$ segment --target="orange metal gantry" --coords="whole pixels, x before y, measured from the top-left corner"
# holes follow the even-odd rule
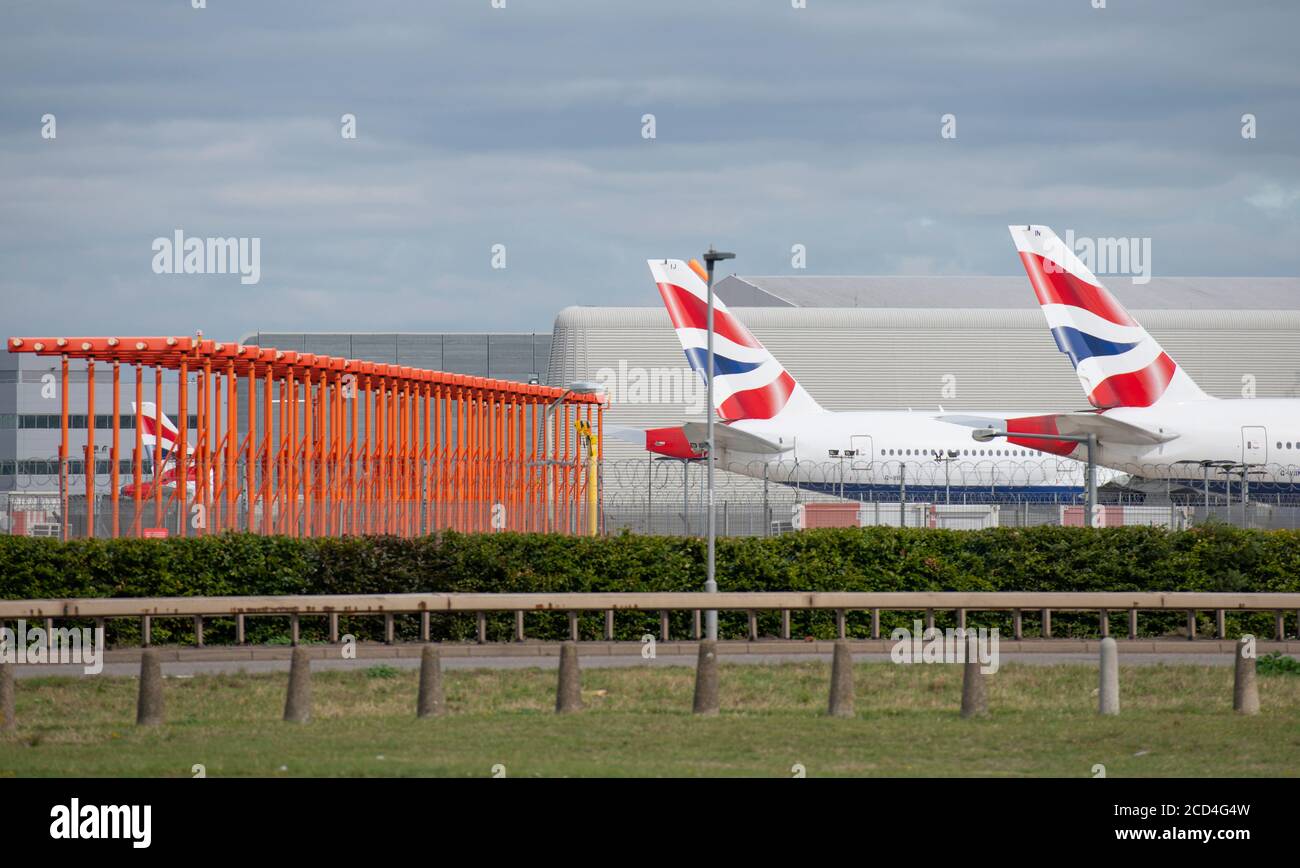
[[[217,342],[197,337],[14,337],[7,340],[8,350],[61,358],[59,470],[63,536],[203,535],[230,530],[297,536],[376,534],[419,535],[442,529],[476,532],[504,530],[586,533],[598,527],[599,498],[587,489],[600,478],[585,465],[598,460],[595,445],[583,452],[574,425],[585,423],[599,444],[605,399],[550,387],[248,345]],[[98,366],[108,366],[112,379],[109,491],[96,489],[95,379]],[[84,360],[86,373],[86,440],[77,475],[69,451],[69,361]],[[121,485],[123,366],[134,376],[134,406],[154,405],[152,418],[130,419],[130,485]],[[169,371],[176,380],[176,443],[190,445],[165,454],[161,436],[145,445],[146,435],[164,430],[163,388]],[[75,475],[83,476],[84,497],[72,490]],[[191,438],[190,414],[198,424]]]

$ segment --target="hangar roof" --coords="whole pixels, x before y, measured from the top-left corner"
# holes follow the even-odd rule
[[[716,292],[731,307],[1016,309],[1035,306],[1032,291],[1025,274],[1010,276],[728,276],[716,282]],[[1128,308],[1147,310],[1300,310],[1300,277],[1152,277],[1147,284],[1135,284],[1126,276],[1104,278],[1108,289]]]

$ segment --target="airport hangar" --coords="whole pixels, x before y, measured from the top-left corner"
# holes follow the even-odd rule
[[[718,294],[826,409],[1007,410],[1026,413],[1087,407],[1068,361],[1058,353],[1024,274],[1006,277],[916,276],[897,277],[727,276],[715,285]],[[611,387],[606,426],[656,427],[703,416],[703,391],[693,379],[667,316],[647,275],[644,307],[568,307],[558,314],[551,333],[373,333],[249,332],[241,342],[482,376],[561,386],[576,380],[605,380]],[[1110,289],[1209,393],[1238,398],[1250,384],[1258,397],[1300,397],[1300,278],[1155,278],[1139,286],[1122,277],[1107,280]],[[50,359],[0,353],[0,493],[57,490],[58,409],[42,387]],[[606,503],[644,501],[649,483],[681,493],[684,468],[667,461],[648,479],[649,455],[634,444],[606,438]],[[762,482],[731,474],[718,474],[723,498],[761,497]],[[78,455],[85,441],[85,419],[72,419],[71,454]],[[100,416],[111,413],[110,386],[101,378],[95,391]],[[73,405],[84,405],[85,375],[73,362]],[[693,503],[704,473],[684,473]],[[175,415],[175,387],[164,389],[164,410]],[[102,456],[97,488],[107,486],[106,458]]]
[[[824,408],[831,410],[909,410],[924,413],[1002,410],[1024,413],[1090,409],[1068,360],[1057,349],[1025,274],[1011,276],[725,277],[714,285],[719,296]],[[1225,398],[1242,397],[1250,387],[1258,397],[1300,397],[1300,278],[1151,278],[1147,284],[1134,285],[1128,277],[1109,277],[1107,287],[1209,394]],[[702,389],[695,395],[676,388],[677,370],[688,380],[689,368],[658,295],[647,277],[647,307],[566,307],[554,324],[548,377],[551,385],[591,379],[611,384],[605,426],[656,427],[704,417]],[[651,485],[648,454],[636,444],[605,438],[605,494],[607,510],[622,501],[629,509],[646,499],[648,488],[683,488],[683,471],[664,461]],[[740,501],[762,497],[762,481],[723,472],[718,475],[719,498]],[[697,502],[703,472],[687,476],[691,502]],[[778,487],[786,499],[825,499],[820,495]]]

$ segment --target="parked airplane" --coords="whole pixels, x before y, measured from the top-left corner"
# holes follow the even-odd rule
[[[982,501],[1017,499],[1072,499],[1083,491],[1083,468],[1078,462],[1053,455],[1036,445],[973,442],[970,428],[939,419],[930,413],[903,411],[834,412],[825,410],[729,310],[715,297],[714,407],[720,424],[715,425],[716,465],[719,469],[856,498],[869,493],[874,499],[897,498],[904,486],[909,497],[941,501],[975,493]],[[690,365],[703,378],[706,364],[706,278],[699,263],[652,259],[648,264]],[[704,422],[690,421],[682,425],[648,430],[607,428],[608,435],[638,443],[651,452],[680,459],[702,459],[707,445]],[[973,414],[1004,419],[1007,414]]]
[[[1207,486],[1220,491],[1235,480],[1268,491],[1297,491],[1300,480],[1300,399],[1218,399],[1208,396],[1129,313],[1049,227],[1029,225],[1008,227],[1059,350],[1068,356],[1094,411],[1005,419],[943,417],[951,421],[1015,433],[1096,434],[1098,463],[1134,477],[1120,481],[1132,485],[1148,479],[1177,481],[1196,491]],[[1025,436],[1008,436],[1009,443],[1082,459],[1085,448],[1070,443],[1051,444]]]
[[[132,407],[137,423],[141,428],[141,441],[144,448],[144,461],[152,466],[153,448],[156,442],[161,441],[162,447],[161,473],[156,474],[162,487],[162,494],[168,495],[177,488],[177,466],[173,455],[180,438],[179,430],[165,413],[160,413],[153,402],[143,402],[138,409],[133,401]],[[188,462],[186,489],[188,495],[193,497],[197,489],[197,465],[193,462]],[[153,473],[141,482],[141,496],[146,499],[153,496]],[[121,495],[131,497],[135,495],[134,483],[129,483],[121,489]],[[194,454],[194,447],[186,442],[186,455]]]

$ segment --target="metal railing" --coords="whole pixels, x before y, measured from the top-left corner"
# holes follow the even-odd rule
[[[659,612],[661,641],[669,641],[669,613],[693,612],[692,640],[701,638],[701,610],[748,613],[748,640],[758,640],[758,612],[780,612],[782,639],[790,639],[790,612],[834,611],[837,637],[846,638],[848,612],[870,612],[871,639],[881,638],[881,611],[924,611],[926,628],[933,627],[935,611],[953,611],[958,629],[964,629],[970,612],[1011,612],[1014,638],[1021,640],[1024,612],[1039,617],[1042,638],[1052,638],[1052,612],[1098,612],[1101,637],[1110,635],[1110,612],[1127,612],[1129,639],[1138,638],[1138,612],[1187,612],[1187,640],[1196,639],[1196,613],[1214,611],[1217,638],[1226,639],[1226,613],[1274,612],[1274,639],[1285,639],[1286,612],[1295,612],[1300,633],[1300,593],[1098,592],[604,592],[596,593],[435,593],[340,595],[122,598],[92,598],[0,601],[0,621],[43,620],[48,632],[57,619],[93,619],[100,627],[108,619],[140,618],[143,644],[150,645],[152,618],[193,618],[196,645],[203,646],[203,620],[208,617],[235,617],[237,643],[244,644],[247,617],[289,617],[291,644],[298,644],[301,617],[328,617],[330,642],[339,642],[339,616],[383,615],[385,642],[394,642],[394,618],[401,615],[420,615],[420,641],[430,640],[432,615],[477,614],[477,642],[487,642],[487,613],[514,612],[514,640],[524,641],[525,615],[530,612],[568,612],[570,640],[579,641],[578,614],[603,611],[605,640],[613,641],[616,612]]]

